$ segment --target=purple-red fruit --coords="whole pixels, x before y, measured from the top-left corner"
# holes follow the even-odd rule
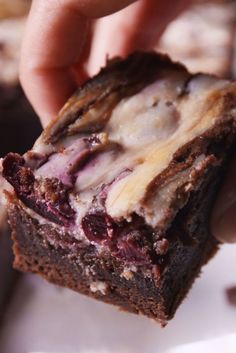
[[[98,242],[98,243],[102,241],[111,239],[114,237],[115,233],[115,227],[113,223],[113,222],[109,216],[101,212],[102,213],[95,213],[87,214],[82,220],[82,226],[85,236],[91,241]]]

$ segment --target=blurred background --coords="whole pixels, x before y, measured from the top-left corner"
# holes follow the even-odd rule
[[[26,0],[0,0],[0,157],[3,157],[9,151],[22,153],[31,147],[41,130],[41,126],[39,121],[32,108],[26,98],[19,84],[18,73],[20,47],[24,29],[25,22],[25,18],[30,6],[30,1]],[[0,193],[0,320],[8,303],[11,296],[12,290],[17,280],[18,276],[17,272],[12,270],[12,265],[13,257],[11,247],[11,243],[4,204],[4,199]],[[0,189],[4,182],[0,178]]]
[[[11,247],[10,233],[7,223],[4,201],[0,193],[0,353],[26,353],[30,352],[61,353],[81,352],[86,353],[147,352],[164,353],[180,345],[190,342],[205,340],[236,333],[236,304],[231,299],[231,305],[227,298],[226,289],[236,285],[236,275],[234,270],[236,266],[236,247],[232,245],[224,245],[218,254],[205,269],[201,277],[195,284],[173,320],[165,329],[161,329],[157,324],[145,318],[123,313],[112,307],[84,297],[69,290],[56,287],[32,275],[21,275],[12,269],[13,257]],[[236,1],[198,1],[195,5],[170,24],[155,49],[168,54],[175,60],[181,61],[193,72],[201,71],[215,74],[227,78],[235,78]],[[0,158],[10,151],[22,153],[31,147],[42,130],[38,119],[26,98],[20,86],[18,76],[19,54],[26,18],[30,5],[30,0],[0,0]],[[233,350],[222,350],[221,353],[229,353],[236,352],[236,342]],[[203,352],[210,353],[213,346],[209,344]],[[191,352],[191,346],[186,349],[177,352]],[[0,187],[4,183],[0,178]]]

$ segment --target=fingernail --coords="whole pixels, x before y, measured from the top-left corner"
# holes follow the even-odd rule
[[[219,241],[223,242],[232,243],[236,242],[236,206],[235,193],[229,197],[229,194],[224,201],[224,199],[219,200],[213,212],[212,223],[212,230],[213,234]]]

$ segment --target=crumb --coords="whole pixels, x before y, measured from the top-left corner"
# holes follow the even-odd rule
[[[93,292],[94,293],[99,291],[101,294],[105,295],[107,294],[108,286],[105,282],[99,281],[95,281],[90,284],[90,288],[91,292]]]

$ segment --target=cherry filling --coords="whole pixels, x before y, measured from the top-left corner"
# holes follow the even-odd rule
[[[45,218],[61,226],[69,227],[75,224],[76,213],[69,204],[69,192],[75,187],[74,182],[76,175],[83,170],[90,172],[90,169],[85,167],[91,164],[91,159],[96,158],[97,153],[105,151],[96,150],[100,140],[96,139],[86,141],[84,140],[69,148],[69,153],[65,154],[66,158],[61,159],[61,152],[57,153],[49,159],[45,159],[45,164],[40,154],[39,169],[37,169],[38,161],[34,159],[32,163],[19,155],[11,153],[6,156],[3,162],[3,175],[14,188],[17,195],[24,204]],[[157,259],[157,252],[164,253],[168,246],[164,243],[159,245],[158,249],[154,249],[152,237],[152,229],[146,225],[142,219],[137,216],[133,218],[132,222],[125,221],[117,223],[105,212],[104,204],[111,185],[131,173],[132,169],[124,168],[112,181],[107,184],[103,185],[97,195],[98,204],[103,208],[98,211],[88,213],[81,219],[81,224],[84,234],[90,242],[104,245],[108,247],[112,255],[117,258],[136,265],[147,265],[153,263],[159,263]],[[35,172],[30,168],[34,168],[36,164]]]
[[[151,260],[149,248],[145,246],[142,246],[136,238],[136,235],[131,232],[131,233],[124,237],[118,240],[117,245],[117,250],[112,254],[116,256],[116,257],[124,260],[131,263],[142,265],[151,263]]]
[[[98,243],[105,241],[114,239],[115,235],[116,235],[117,227],[109,216],[104,213],[100,212],[101,213],[94,213],[88,214],[84,217],[83,218],[81,223],[84,233],[89,240]]]
[[[84,216],[81,223],[83,231],[88,240],[94,243],[103,244],[109,247],[112,254],[115,257],[136,265],[147,265],[153,263],[160,263],[154,259],[156,258],[151,246],[152,242],[150,238],[151,234],[139,220],[134,221],[134,223],[130,223],[124,222],[118,225],[104,212],[100,211],[96,213],[91,213]]]
[[[164,243],[158,244],[158,249],[153,249],[152,230],[147,227],[139,217],[134,217],[133,221],[129,223],[125,221],[117,224],[105,211],[102,210],[89,213],[82,218],[81,224],[84,234],[90,242],[107,245],[110,250],[111,254],[115,257],[136,265],[147,265],[153,263],[160,263],[157,251],[161,254],[165,253],[168,249],[168,244]],[[58,178],[40,178],[36,179],[31,169],[27,167],[24,158],[17,154],[10,153],[5,158],[3,162],[3,175],[14,188],[17,195],[23,203],[45,218],[59,225],[69,227],[74,225],[76,213],[71,207],[69,203],[69,194],[70,188],[62,183]],[[119,176],[124,176],[131,171],[126,171]]]
[[[14,188],[15,191],[20,200],[26,205],[42,216],[60,225],[67,226],[73,225],[75,220],[75,212],[71,207],[68,200],[69,189],[64,186],[58,179],[48,179],[36,180],[34,174],[30,168],[25,167],[25,160],[18,154],[9,153],[3,160],[3,175]]]

